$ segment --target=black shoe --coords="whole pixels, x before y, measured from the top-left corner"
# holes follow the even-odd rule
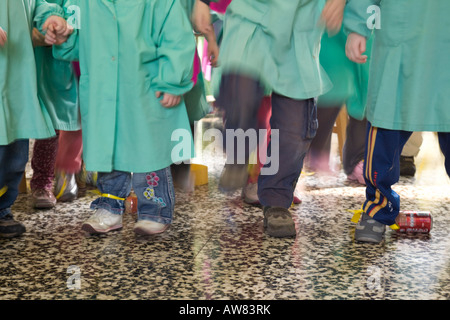
[[[13,215],[9,213],[5,216],[1,218],[0,219],[0,238],[10,238],[19,236],[25,232],[26,231],[25,226],[21,223],[15,220],[14,221]]]
[[[416,172],[416,169],[413,156],[400,156],[400,175],[403,176],[414,176]]]
[[[226,193],[233,192],[246,186],[248,178],[248,168],[246,164],[225,164],[224,168],[221,175],[219,183],[219,190]]]
[[[289,210],[283,207],[271,207],[267,206],[263,208],[264,218],[264,227],[267,233],[271,236],[280,238],[287,237],[292,237],[296,236],[295,224],[292,218],[291,214]]]

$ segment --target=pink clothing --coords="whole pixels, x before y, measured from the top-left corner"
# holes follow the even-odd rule
[[[211,2],[210,7],[212,10],[217,12],[221,14],[223,14],[225,13],[228,6],[231,2],[233,0],[221,0],[217,2],[214,2],[216,3]]]
[[[76,131],[60,131],[59,140],[59,145],[55,163],[55,169],[58,171],[62,171],[68,173],[77,173],[81,170],[82,160],[82,130]]]
[[[55,166],[55,161],[58,148],[58,141],[59,137],[57,136],[51,138],[39,140],[35,140],[34,144],[32,157],[31,162],[31,167],[33,171],[32,179],[31,177],[30,182],[30,189],[33,191],[39,189],[43,189],[51,191],[53,187],[54,174]]]

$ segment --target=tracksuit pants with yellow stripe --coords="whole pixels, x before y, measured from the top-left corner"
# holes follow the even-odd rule
[[[366,183],[366,199],[363,205],[364,212],[377,221],[390,226],[395,224],[395,220],[400,210],[400,196],[390,187],[399,181],[400,173],[400,157],[403,147],[413,132],[406,131],[391,130],[380,128],[372,127],[369,123],[367,133],[367,140],[364,167],[364,176]],[[450,177],[450,132],[438,132],[440,148],[445,157],[445,170]]]

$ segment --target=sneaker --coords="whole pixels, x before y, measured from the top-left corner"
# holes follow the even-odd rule
[[[247,164],[225,164],[224,168],[221,175],[219,183],[219,190],[226,193],[235,191],[242,188],[246,185],[248,178]]]
[[[148,220],[138,220],[135,225],[134,230],[135,234],[146,235],[150,235],[164,233],[162,232],[166,231],[170,224],[164,224]]]
[[[291,237],[296,236],[295,224],[293,220],[290,212],[288,209],[281,207],[271,207],[267,206],[263,208],[264,218],[264,227],[267,233],[271,236],[280,238],[287,237]]]
[[[242,195],[245,203],[253,205],[260,205],[260,202],[257,193],[258,188],[257,187],[257,183],[248,183],[243,189]],[[294,191],[293,202],[293,204],[300,204],[303,202],[297,194],[297,191]]]
[[[64,202],[68,202],[72,201],[76,199],[78,195],[78,187],[76,181],[75,174],[70,174],[62,172],[56,172],[56,181],[54,193],[58,201]]]
[[[347,176],[347,179],[351,181],[356,181],[361,184],[363,185],[367,184],[365,183],[364,174],[364,162],[362,161],[360,161],[355,167],[350,175]]]
[[[97,209],[89,219],[85,221],[81,228],[83,230],[91,234],[106,233],[110,231],[117,230],[122,228],[122,214],[115,214],[111,213],[105,209]]]
[[[379,222],[370,217],[367,213],[364,212],[361,217],[361,219],[356,226],[355,233],[355,240],[358,241],[363,242],[380,243],[384,238],[385,231],[387,226]]]
[[[400,156],[400,175],[403,176],[411,176],[411,177],[415,175],[416,171],[415,161],[413,156]]]
[[[1,218],[0,219],[0,238],[11,238],[19,236],[25,232],[26,231],[25,226],[21,223],[15,220],[14,219],[12,214],[8,213],[7,215]]]
[[[260,204],[257,192],[258,189],[257,186],[259,184],[255,183],[249,183],[243,188],[242,193],[244,200],[245,203],[249,204],[256,205]]]
[[[52,191],[44,189],[37,189],[32,191],[32,203],[34,208],[39,209],[48,209],[53,208],[56,204],[57,200],[54,195]]]

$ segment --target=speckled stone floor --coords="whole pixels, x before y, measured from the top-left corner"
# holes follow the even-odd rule
[[[303,175],[299,183],[298,190],[304,202],[292,208],[299,235],[294,239],[275,239],[264,234],[261,208],[242,203],[239,191],[232,195],[223,195],[217,191],[217,183],[224,160],[219,157],[201,157],[209,171],[209,184],[195,187],[194,193],[185,193],[178,190],[174,224],[161,236],[145,237],[135,235],[132,229],[136,215],[129,213],[125,215],[123,229],[106,235],[88,236],[80,229],[81,223],[90,216],[89,204],[95,197],[92,191],[71,203],[60,203],[52,210],[35,210],[30,206],[30,194],[21,194],[14,207],[15,217],[26,225],[27,231],[21,238],[0,241],[0,300],[41,300],[230,300],[446,300],[450,298],[450,182],[445,173],[435,137],[431,134],[425,134],[425,142],[416,161],[419,170],[414,178],[402,178],[395,188],[402,197],[402,208],[431,211],[434,218],[434,226],[431,234],[418,236],[399,235],[389,230],[383,243],[374,245],[357,243],[353,240],[354,227],[349,210],[359,209],[364,195],[364,187],[347,182],[343,172],[333,176]]]

